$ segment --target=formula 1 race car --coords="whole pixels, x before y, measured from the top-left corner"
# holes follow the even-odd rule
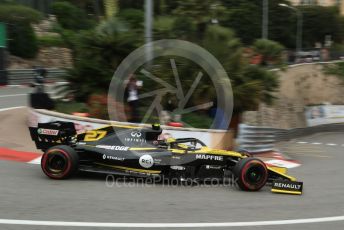
[[[286,174],[286,169],[267,166],[262,160],[252,157],[246,153],[213,149],[209,148],[201,141],[195,138],[186,138],[161,140],[162,129],[159,124],[152,125],[152,128],[117,125],[91,130],[81,134],[77,134],[73,123],[59,121],[47,123],[39,123],[37,127],[30,127],[30,132],[32,139],[36,144],[37,148],[44,151],[41,162],[41,168],[46,175],[53,179],[65,179],[80,171],[102,173],[134,177],[160,177],[171,178],[181,180],[201,181],[211,178],[224,179],[231,176],[235,178],[237,184],[242,190],[251,191],[258,191],[267,183],[272,183],[272,191],[281,193],[302,194],[302,182],[297,182],[295,178]]]

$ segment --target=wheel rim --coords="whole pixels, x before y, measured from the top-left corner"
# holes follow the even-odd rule
[[[258,190],[265,185],[265,184],[267,180],[267,170],[265,166],[262,162],[256,161],[254,161],[247,164],[242,171],[242,180],[246,188],[250,190]]]
[[[51,153],[49,157],[48,155],[48,160],[47,169],[53,173],[61,173],[65,171],[67,167],[67,159],[62,155],[57,153],[53,153],[52,155]]]
[[[52,178],[58,179],[62,178],[67,175],[71,168],[70,158],[69,157],[67,153],[62,150],[58,149],[54,149],[49,151],[43,156],[42,161],[42,168],[46,175]]]
[[[265,171],[264,167],[261,165],[252,165],[247,171],[245,175],[245,180],[251,184],[260,184],[263,178]]]

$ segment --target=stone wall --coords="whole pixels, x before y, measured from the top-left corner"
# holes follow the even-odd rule
[[[258,111],[249,111],[244,113],[243,118],[243,123],[253,125],[268,126],[278,128],[290,128],[305,127],[306,123],[304,114],[305,106],[310,105],[315,105],[327,103],[339,105],[344,104],[344,89],[343,82],[338,77],[324,74],[323,69],[325,64],[307,63],[288,67],[285,71],[278,71],[280,86],[278,91],[276,94],[277,99],[271,107],[261,103]]]
[[[72,68],[73,64],[72,54],[70,49],[62,47],[41,47],[36,57],[36,58],[30,60],[17,57],[12,55],[8,55],[7,66],[8,69],[31,69],[35,66],[41,66],[47,68]],[[56,22],[56,19],[54,15],[50,15],[47,19],[42,20],[39,24],[32,25],[34,30],[37,37],[42,37],[47,36],[51,37],[56,36],[61,36],[52,30]]]
[[[29,60],[20,58],[15,56],[9,55],[8,60],[8,64],[7,69],[31,69],[35,66],[41,66],[47,68],[72,68],[73,64],[72,54],[70,49],[61,47],[46,47],[40,49],[38,55],[33,59]]]

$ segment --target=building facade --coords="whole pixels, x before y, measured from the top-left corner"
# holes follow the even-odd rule
[[[312,5],[329,6],[340,5],[342,1],[343,0],[288,0],[294,5]]]
[[[296,6],[301,5],[311,5],[328,6],[338,6],[342,15],[344,15],[344,0],[289,0],[291,4]]]

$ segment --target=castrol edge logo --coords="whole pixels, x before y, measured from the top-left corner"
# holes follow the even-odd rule
[[[39,133],[37,134],[44,135],[57,136],[59,131],[58,130],[48,129],[39,128],[37,131]]]

